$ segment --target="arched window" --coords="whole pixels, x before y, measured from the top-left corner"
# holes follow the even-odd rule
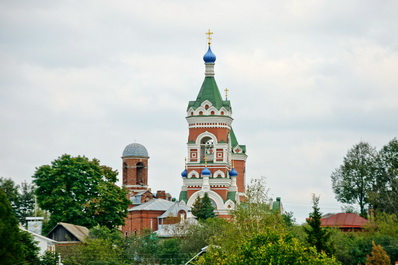
[[[200,161],[203,162],[205,161],[205,157],[207,157],[207,161],[213,160],[214,152],[214,148],[213,139],[210,137],[206,136],[201,139],[200,150]]]
[[[147,184],[145,182],[145,166],[142,162],[138,162],[136,165],[137,186],[138,185],[143,185]]]
[[[199,115],[203,115],[203,111],[201,111],[200,110]]]
[[[127,175],[128,177],[127,170],[128,170],[127,165],[124,161],[123,164],[123,172],[122,170],[123,174],[123,178],[122,176],[123,180],[123,185],[127,185]]]

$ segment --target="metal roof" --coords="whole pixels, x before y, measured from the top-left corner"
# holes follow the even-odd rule
[[[183,210],[187,212],[191,210],[191,207],[188,206],[184,204],[180,204],[179,202],[175,202],[167,211],[157,218],[166,218],[171,216],[173,217],[177,217],[178,212],[181,210]]]
[[[162,199],[153,199],[149,201],[142,204],[141,205],[130,208],[129,211],[138,211],[142,210],[151,211],[167,211],[172,205],[173,207],[174,202]]]
[[[82,226],[66,223],[61,222],[57,224],[48,234],[49,236],[58,226],[62,226],[63,227],[73,235],[81,242],[85,239],[84,238],[88,236],[89,234],[89,229],[83,226]]]
[[[355,228],[355,227],[359,228],[366,224],[368,221],[364,218],[363,218],[356,214],[352,213],[338,213],[326,218],[322,218],[321,221],[321,225],[324,226],[331,226],[343,228]]]

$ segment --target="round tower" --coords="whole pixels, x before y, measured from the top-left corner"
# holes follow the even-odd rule
[[[141,191],[148,190],[148,160],[149,158],[147,150],[143,145],[137,143],[133,143],[126,146],[123,152],[122,157],[123,162],[122,169],[122,183],[125,188],[131,192],[137,192]]]

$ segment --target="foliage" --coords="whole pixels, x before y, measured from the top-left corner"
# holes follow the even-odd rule
[[[40,265],[57,265],[59,257],[58,258],[58,253],[50,251],[45,251],[43,255],[40,258]]]
[[[331,239],[334,243],[336,252],[335,253],[336,258],[344,264],[350,265],[365,264],[366,262],[366,255],[372,251],[372,240],[377,244],[382,246],[392,260],[398,260],[398,217],[394,214],[377,213],[374,223],[370,222],[365,228],[365,231],[361,232],[341,232],[337,230],[333,231]]]
[[[159,260],[159,264],[183,264],[188,260],[190,256],[185,253],[181,251],[181,240],[180,240],[176,238],[171,238],[169,239],[165,239],[161,241],[160,242],[159,249],[157,255],[157,259]]]
[[[3,265],[13,264],[17,264],[22,263],[24,258],[22,245],[21,242],[21,235],[18,226],[18,221],[13,212],[10,202],[7,200],[5,192],[1,188],[0,191],[0,249],[0,259]]]
[[[283,264],[341,264],[333,258],[329,258],[323,253],[318,253],[313,247],[307,248],[291,235],[291,234],[270,229],[266,229],[259,233],[252,234],[238,245],[236,247],[234,252],[226,252],[222,246],[214,246],[209,248],[206,254],[199,258],[197,264],[276,264],[274,265]]]
[[[12,206],[14,213],[19,221],[21,223],[25,223],[25,217],[33,215],[34,205],[34,189],[33,185],[26,182],[22,182],[21,186],[16,184],[12,179],[0,177],[0,186],[6,194],[7,198],[10,202]]]
[[[181,242],[181,252],[185,253],[191,257],[200,252],[203,247],[210,245],[212,241],[211,241],[214,236],[218,234],[224,234],[224,233],[229,225],[226,220],[219,218],[210,218],[196,225],[188,226],[186,233],[179,238]]]
[[[22,248],[22,255],[24,258],[25,264],[33,264],[31,265],[39,264],[39,248],[34,240],[33,236],[28,232],[26,231],[20,230],[20,240]]]
[[[121,232],[117,230],[112,230],[106,227],[97,226],[89,230],[89,237],[86,238],[83,244],[67,246],[59,249],[65,265],[84,264],[128,264],[124,251],[125,249],[125,240],[123,237]]]
[[[204,193],[204,195],[201,199],[199,195],[192,207],[192,214],[202,221],[207,219],[210,218],[214,218],[215,216],[214,210],[215,210],[207,193]]]
[[[38,202],[41,207],[51,213],[50,220],[47,230],[51,229],[55,224],[62,221],[84,226],[91,228],[97,225],[106,226],[109,228],[114,228],[124,224],[124,218],[127,213],[127,209],[129,201],[126,198],[126,191],[116,186],[117,176],[117,171],[113,171],[110,167],[101,166],[98,159],[90,160],[83,156],[73,157],[65,154],[52,162],[51,165],[44,165],[36,169],[33,179],[37,187],[36,192]]]
[[[310,245],[315,247],[318,252],[324,252],[329,255],[333,254],[332,253],[332,247],[329,241],[331,234],[328,228],[321,227],[321,220],[322,214],[319,207],[319,195],[318,197],[313,194],[313,212],[309,214],[309,218],[306,221],[308,226],[303,227],[307,235],[307,241]]]
[[[146,231],[142,231],[144,232],[140,235],[133,235],[127,239],[127,244],[128,246],[125,253],[133,264],[154,264],[156,261],[156,253],[158,253],[159,247],[159,239],[156,234],[149,230]]]
[[[398,142],[397,138],[395,138],[392,140],[379,151],[379,155],[377,161],[377,173],[376,182],[372,191],[369,195],[370,202],[376,210],[385,212],[390,213],[394,213],[398,216]]]
[[[366,265],[390,265],[391,263],[391,261],[389,257],[386,252],[381,245],[377,245],[373,242],[372,241],[373,248],[372,246],[372,251],[370,255],[367,255]]]
[[[376,170],[376,165],[377,153],[375,148],[364,142],[360,142],[352,147],[347,153],[341,166],[334,171],[331,176],[333,189],[336,195],[336,199],[341,202],[350,204],[354,203],[358,203],[360,208],[361,216],[366,217],[366,206],[368,205],[369,195],[373,188],[374,184],[374,177]]]

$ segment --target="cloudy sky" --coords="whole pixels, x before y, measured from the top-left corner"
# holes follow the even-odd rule
[[[286,211],[292,211],[298,222],[302,222],[311,210],[311,197],[313,193],[321,196],[321,212],[338,212],[341,205],[334,198],[330,177],[332,171],[340,165],[348,149],[360,141],[366,141],[379,149],[398,134],[398,1],[322,1],[312,0],[278,1],[251,0],[247,1],[179,1],[175,0],[119,1],[11,1],[1,0],[0,8],[0,176],[14,179],[18,184],[24,180],[30,181],[36,167],[49,163],[64,153],[98,158],[104,164],[121,171],[121,154],[126,145],[135,142],[145,145],[150,155],[149,183],[153,191],[163,188],[177,198],[182,183],[180,174],[184,167],[188,129],[185,118],[188,101],[195,99],[204,78],[203,56],[207,48],[205,32],[210,29],[214,32],[212,49],[217,57],[215,69],[219,90],[230,89],[229,98],[233,106],[234,128],[240,144],[247,144],[247,179],[265,177],[272,197],[281,196]]]

